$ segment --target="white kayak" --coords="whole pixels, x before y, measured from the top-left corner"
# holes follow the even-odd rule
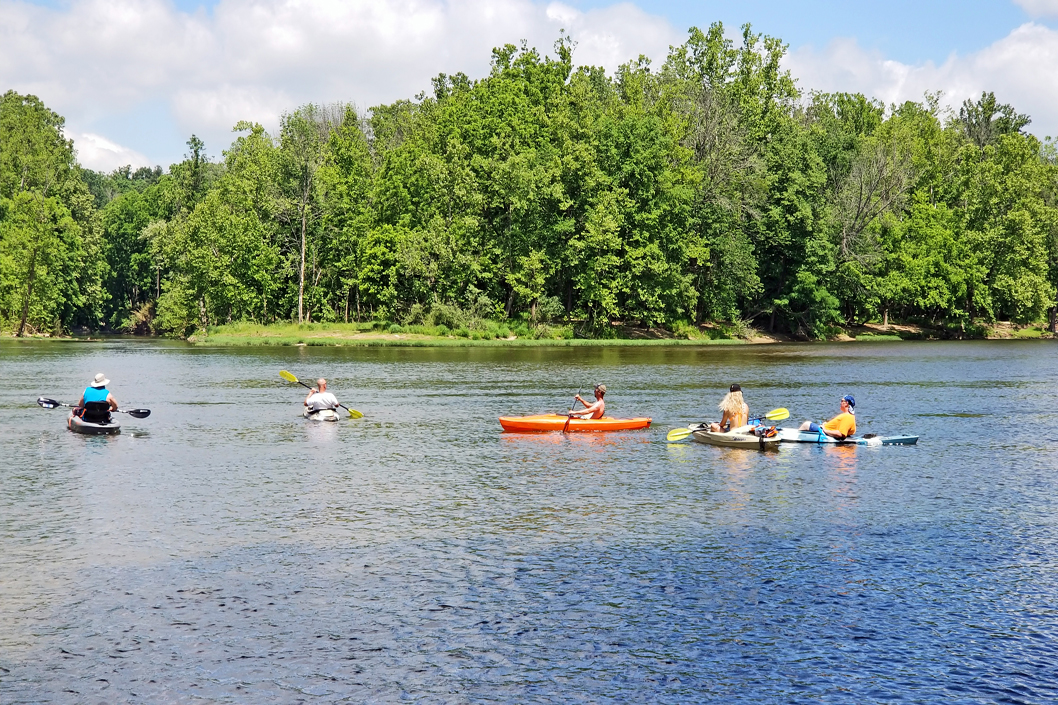
[[[715,446],[761,450],[777,449],[780,439],[778,435],[767,438],[756,435],[751,432],[741,432],[750,427],[745,427],[729,432],[715,432],[709,431],[707,426],[701,425],[691,425],[687,427],[693,430],[691,436],[694,441]]]
[[[888,445],[912,445],[917,444],[919,436],[880,436],[873,434],[866,434],[862,436],[852,436],[840,441],[821,432],[801,431],[797,429],[779,429],[778,438],[783,442],[849,445],[881,446]]]
[[[335,410],[327,409],[315,411],[305,410],[304,415],[305,418],[313,421],[320,421],[335,422],[340,419],[340,415]]]
[[[120,433],[120,423],[116,420],[112,419],[108,421],[99,420],[95,422],[87,421],[77,415],[72,415],[68,421],[68,427],[71,431],[82,434],[91,435],[111,435]]]

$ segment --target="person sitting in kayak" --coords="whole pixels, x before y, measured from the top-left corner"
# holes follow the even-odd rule
[[[338,408],[339,403],[335,396],[331,393],[326,391],[327,383],[324,378],[317,379],[317,387],[312,388],[304,400],[304,405],[309,408],[307,412],[312,413],[324,410],[333,410]]]
[[[605,412],[605,405],[604,396],[606,392],[606,386],[603,384],[596,384],[594,388],[594,394],[596,401],[591,405],[578,394],[574,399],[580,402],[587,408],[585,410],[575,413],[571,410],[570,414],[573,418],[586,419],[598,419],[603,417]]]
[[[731,385],[728,393],[723,399],[718,407],[722,412],[721,422],[709,424],[709,431],[714,432],[728,432],[748,424],[749,412],[748,406],[744,400],[740,385],[736,383]]]
[[[840,402],[841,413],[824,424],[820,425],[806,420],[798,430],[825,434],[838,440],[844,440],[856,432],[855,410],[855,398],[851,395],[845,395]]]
[[[103,373],[97,373],[90,384],[83,392],[75,407],[71,412],[71,417],[77,416],[88,421],[97,421],[110,422],[110,411],[118,411],[119,405],[106,387],[110,382]],[[105,414],[98,414],[96,419],[91,418],[85,419],[86,403],[107,403],[110,410]],[[89,416],[93,416],[90,412]]]

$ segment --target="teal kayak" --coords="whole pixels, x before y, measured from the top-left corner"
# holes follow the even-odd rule
[[[888,445],[912,445],[917,444],[919,436],[880,436],[873,434],[867,434],[863,436],[852,436],[840,441],[820,432],[799,431],[798,429],[779,429],[779,437],[782,442],[813,443],[822,444],[881,446]]]

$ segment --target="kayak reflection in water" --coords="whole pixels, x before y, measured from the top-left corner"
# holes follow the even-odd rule
[[[82,394],[76,405],[72,410],[68,425],[71,419],[75,416],[94,423],[102,422],[109,423],[111,411],[116,411],[119,405],[106,387],[110,382],[103,373],[98,373]],[[86,404],[92,404],[92,407],[86,408]]]
[[[316,387],[311,388],[304,401],[304,403],[310,413],[325,410],[334,410],[338,408],[339,403],[335,396],[331,393],[326,391],[327,383],[325,378],[318,378]]]
[[[810,421],[805,421],[798,430],[802,431],[822,433],[839,440],[844,440],[855,433],[856,429],[855,412],[855,398],[851,395],[845,395],[840,402],[841,413],[824,424],[820,425]]]
[[[579,394],[575,395],[575,400],[583,404],[586,408],[582,411],[575,413],[571,410],[570,416],[574,418],[585,419],[598,419],[603,417],[605,412],[605,405],[604,396],[606,392],[606,386],[603,384],[596,384],[594,388],[595,403],[589,405]]]
[[[709,424],[709,431],[714,432],[728,432],[748,424],[749,414],[748,406],[744,400],[740,385],[736,383],[731,385],[727,394],[718,406],[722,413],[721,422]]]

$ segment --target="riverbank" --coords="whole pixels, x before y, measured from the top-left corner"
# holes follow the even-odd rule
[[[768,332],[750,327],[735,328],[721,324],[705,324],[696,328],[687,326],[674,331],[662,328],[615,324],[610,338],[574,338],[571,326],[532,331],[489,322],[489,327],[478,330],[454,331],[432,329],[428,327],[370,323],[238,324],[213,327],[188,337],[187,342],[197,346],[220,347],[270,346],[444,347],[575,347],[745,345],[808,342],[792,336]],[[1041,324],[1022,326],[1002,322],[970,331],[963,331],[912,324],[867,324],[837,330],[826,342],[896,342],[918,340],[1012,340],[1057,338]],[[27,334],[24,339],[91,340],[127,337],[127,334],[78,332],[74,335]],[[12,332],[2,332],[0,338],[15,338]]]
[[[571,329],[551,328],[552,337],[535,337],[496,324],[490,329],[456,332],[431,330],[427,327],[390,325],[382,327],[372,324],[313,323],[263,325],[245,324],[211,327],[206,333],[190,336],[189,343],[205,346],[344,346],[453,347],[481,346],[492,347],[557,347],[751,345],[758,344],[804,342],[787,335],[773,334],[747,327],[736,331],[717,325],[706,325],[696,328],[684,328],[675,332],[660,328],[615,325],[612,338],[573,338]],[[1007,323],[999,323],[978,333],[967,333],[912,324],[869,324],[843,329],[830,338],[830,342],[896,342],[912,340],[938,340],[958,338],[983,339],[1030,339],[1055,337],[1042,326],[1017,326]]]
[[[196,334],[187,339],[193,344],[203,346],[325,346],[402,347],[562,347],[647,346],[716,345],[739,345],[749,341],[731,337],[674,338],[668,331],[644,329],[633,336],[625,334],[615,338],[578,338],[561,336],[533,337],[508,330],[460,331],[460,334],[427,332],[420,326],[405,327],[393,325],[381,329],[365,324],[312,324],[239,325],[212,327],[204,334]],[[572,333],[558,329],[557,333]]]

